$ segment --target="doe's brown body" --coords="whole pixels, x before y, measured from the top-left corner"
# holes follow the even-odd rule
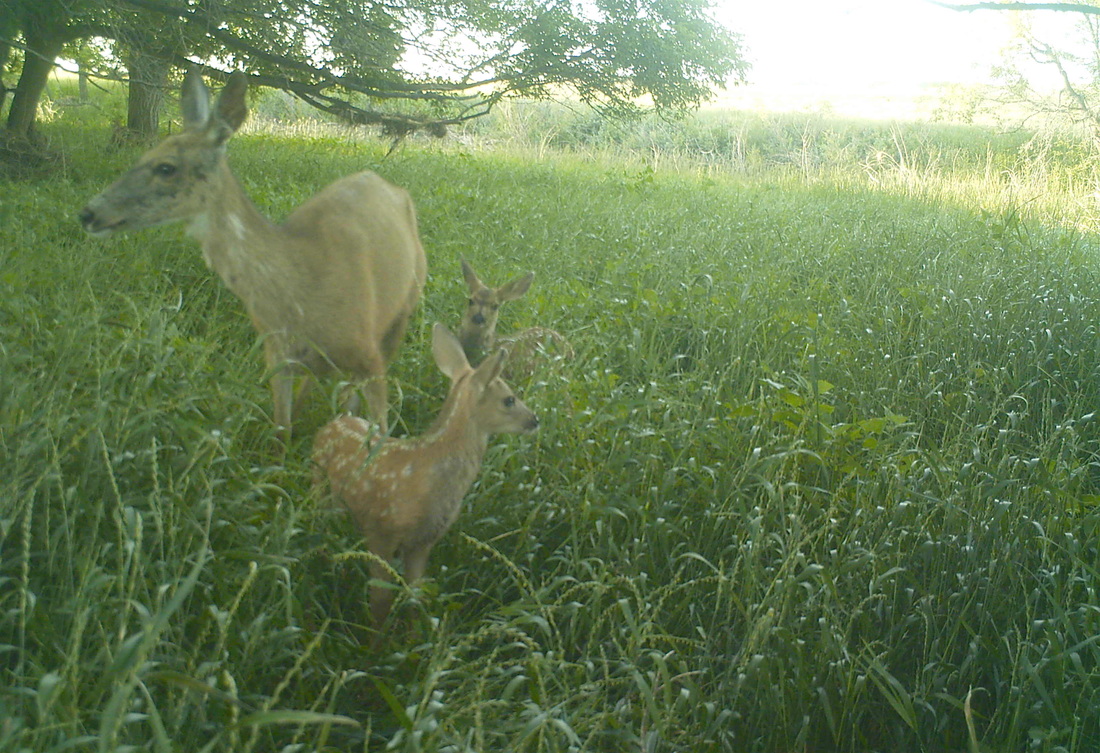
[[[188,221],[188,232],[200,242],[206,262],[243,303],[262,341],[273,393],[275,422],[289,435],[294,414],[309,390],[311,377],[336,368],[362,381],[372,415],[383,427],[387,419],[385,370],[397,351],[425,283],[427,262],[418,235],[415,211],[409,193],[367,170],[335,181],[294,210],[280,225],[261,215],[228,166],[225,146],[247,116],[245,100],[247,76],[233,73],[214,106],[196,68],[185,77],[181,97],[185,128],[146,152],[131,169],[88,203],[79,216],[87,232],[99,236],[177,221]],[[305,376],[295,399],[294,380]],[[353,395],[345,405],[355,408]]]

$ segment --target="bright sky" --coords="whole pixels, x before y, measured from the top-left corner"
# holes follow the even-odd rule
[[[730,28],[742,34],[754,66],[750,76],[754,84],[817,84],[834,88],[840,81],[854,86],[887,82],[901,84],[953,82],[962,83],[984,80],[1011,33],[1009,13],[989,11],[963,13],[946,9],[924,0],[717,0],[717,16]]]
[[[947,83],[975,83],[988,81],[990,68],[999,61],[1001,49],[1011,40],[1011,14],[995,11],[957,12],[921,0],[716,0],[716,17],[728,27],[741,34],[751,63],[748,88],[730,90],[737,97],[775,95],[778,91],[809,104],[812,99],[827,101],[892,92],[897,96],[918,91],[924,85]]]

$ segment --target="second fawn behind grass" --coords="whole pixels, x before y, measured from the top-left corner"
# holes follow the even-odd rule
[[[540,351],[558,358],[573,358],[574,350],[568,340],[556,330],[540,326],[526,328],[498,338],[496,331],[500,307],[503,303],[521,298],[529,290],[534,278],[533,271],[515,278],[496,288],[489,287],[482,281],[469,263],[464,258],[461,263],[463,275],[469,291],[469,296],[460,327],[459,338],[467,356],[474,364],[496,347],[507,349],[508,356],[504,374],[508,380],[527,381],[536,371]]]
[[[499,350],[476,368],[471,367],[457,338],[438,322],[433,328],[433,355],[438,366],[451,381],[450,393],[433,425],[420,438],[392,438],[384,436],[375,424],[351,415],[340,416],[323,427],[316,436],[313,453],[315,488],[327,482],[333,495],[345,505],[365,538],[367,547],[381,561],[372,561],[370,571],[373,579],[392,583],[392,571],[384,563],[402,562],[405,582],[412,584],[424,574],[431,548],[457,519],[463,498],[478,475],[490,435],[498,433],[527,433],[538,429],[538,417],[519,400],[500,376],[506,354]],[[371,587],[371,616],[376,629],[381,627],[393,604],[394,589],[386,586]]]
[[[468,358],[475,362],[491,352],[496,342],[496,329],[500,306],[505,302],[515,300],[525,295],[534,280],[534,273],[530,272],[514,279],[496,288],[492,288],[483,283],[469,263],[464,258],[461,262],[463,275],[469,291],[469,296],[459,331],[459,338]]]

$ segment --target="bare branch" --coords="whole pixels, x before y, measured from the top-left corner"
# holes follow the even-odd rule
[[[1061,56],[1048,45],[1037,46],[1037,51],[1045,55],[1048,61],[1055,66],[1062,80],[1065,92],[1075,104],[1077,109],[1087,120],[1091,122],[1096,132],[1100,132],[1100,114],[1090,104],[1086,96],[1076,87],[1064,65]]]

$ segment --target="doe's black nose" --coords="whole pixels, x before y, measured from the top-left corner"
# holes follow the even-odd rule
[[[95,213],[90,208],[86,207],[80,211],[78,215],[78,219],[82,227],[87,227],[91,225],[95,218]]]

